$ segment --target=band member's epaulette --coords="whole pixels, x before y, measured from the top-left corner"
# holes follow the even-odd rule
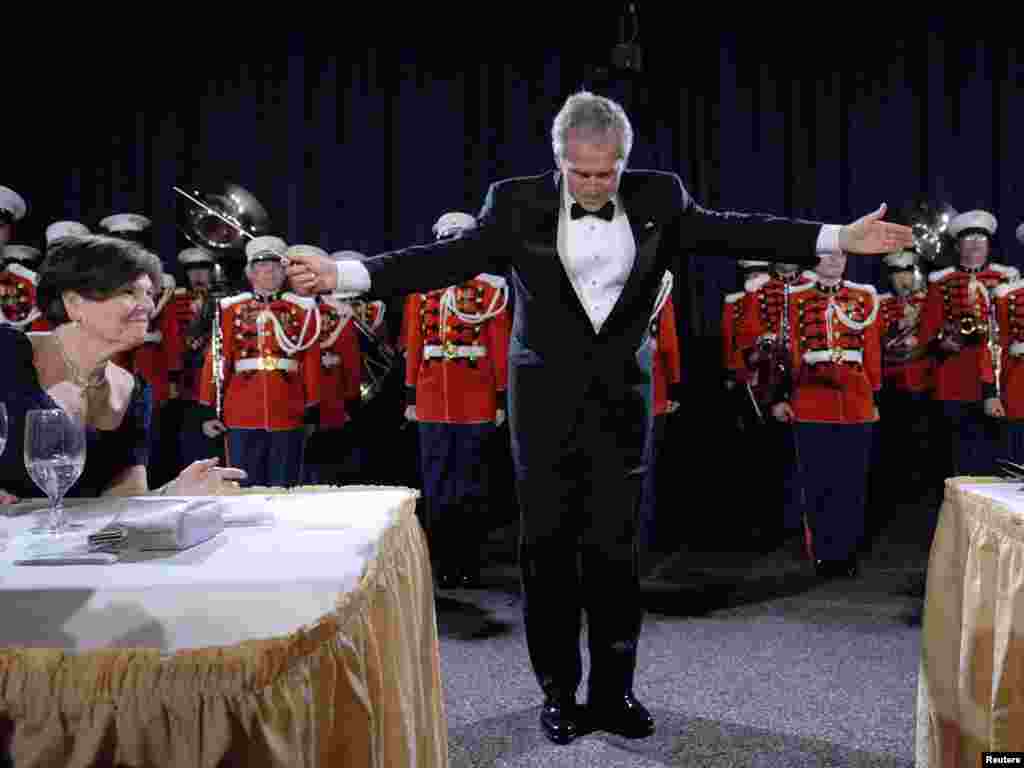
[[[744,287],[746,292],[753,293],[760,289],[770,281],[770,276],[766,274],[761,274],[747,280]]]
[[[894,294],[889,292],[885,292],[878,295],[878,301],[882,302],[890,300],[894,298]]]
[[[995,289],[995,296],[998,298],[1003,298],[1013,292],[1024,288],[1024,280],[1018,278],[1010,282],[1002,284]]]
[[[724,298],[724,302],[728,304],[734,303],[740,300],[745,296],[745,292],[738,292],[727,294]]]
[[[857,283],[848,280],[844,280],[844,284],[849,288],[860,290],[870,293],[877,296],[878,292],[874,285]]]
[[[956,271],[955,267],[951,266],[930,274],[928,280],[932,283],[936,283],[944,279]]]
[[[38,285],[39,279],[38,273],[18,263],[9,263],[7,269],[8,272],[29,281],[34,285]]]
[[[996,263],[989,263],[990,268],[1005,275],[1008,280],[1014,281],[1020,278],[1020,271],[1015,267],[1005,265]]]
[[[506,279],[500,276],[486,273],[482,273],[476,276],[476,279],[487,283],[496,289],[501,289],[506,287]]]
[[[807,282],[807,283],[795,285],[790,288],[790,294],[800,293],[815,288],[817,282]]]
[[[315,308],[315,300],[311,297],[304,297],[291,292],[284,292],[281,297],[284,300],[290,302],[308,310]]]
[[[244,292],[231,296],[225,297],[220,300],[221,309],[226,309],[234,305],[251,299],[254,295],[250,292]]]

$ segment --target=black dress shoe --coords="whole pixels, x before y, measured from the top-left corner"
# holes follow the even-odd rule
[[[558,700],[546,697],[540,716],[540,723],[547,738],[555,744],[564,745],[569,743],[581,734],[581,713],[574,699],[568,700]]]
[[[613,698],[588,699],[587,712],[587,723],[590,729],[604,731],[634,739],[644,738],[653,734],[655,729],[653,718],[645,707],[629,692]]]
[[[859,571],[856,558],[853,556],[843,560],[815,560],[815,571],[817,576],[822,579],[849,578],[853,578],[857,576]]]

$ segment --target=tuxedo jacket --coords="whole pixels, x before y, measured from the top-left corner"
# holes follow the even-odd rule
[[[509,423],[513,440],[513,457],[519,471],[550,466],[568,445],[583,408],[599,408],[601,429],[614,432],[621,459],[631,468],[640,467],[652,409],[650,322],[662,276],[667,269],[681,275],[679,260],[693,254],[816,265],[815,247],[821,224],[766,215],[710,211],[696,205],[675,173],[627,169],[621,177],[617,200],[625,209],[637,248],[633,266],[621,293],[600,331],[596,333],[558,254],[557,235],[563,196],[560,171],[492,183],[478,218],[478,226],[450,239],[381,254],[363,262],[370,274],[372,297],[386,297],[431,290],[462,282],[482,272],[505,275],[515,299],[508,365]]]

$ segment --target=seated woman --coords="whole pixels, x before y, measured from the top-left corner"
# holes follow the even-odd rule
[[[6,403],[9,419],[9,439],[0,460],[0,503],[14,503],[18,498],[43,495],[26,473],[21,442],[27,410],[59,407],[85,424],[87,433],[86,465],[79,480],[70,490],[68,496],[140,495],[149,493],[146,465],[153,405],[151,388],[144,380],[111,362],[115,355],[143,344],[154,302],[155,287],[161,284],[162,267],[158,258],[135,243],[102,236],[65,238],[51,248],[41,267],[36,303],[54,329],[50,333],[29,334],[0,325],[0,396]],[[217,458],[193,462],[172,481],[154,492],[169,495],[217,495],[246,475],[241,469],[215,467]]]

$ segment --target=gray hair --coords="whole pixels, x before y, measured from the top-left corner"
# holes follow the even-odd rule
[[[605,140],[611,135],[617,139],[619,147],[618,155],[624,167],[628,161],[633,141],[633,131],[629,120],[623,108],[613,100],[584,91],[570,95],[554,120],[552,130],[552,144],[556,162],[564,158],[569,130],[574,130],[587,139]]]

